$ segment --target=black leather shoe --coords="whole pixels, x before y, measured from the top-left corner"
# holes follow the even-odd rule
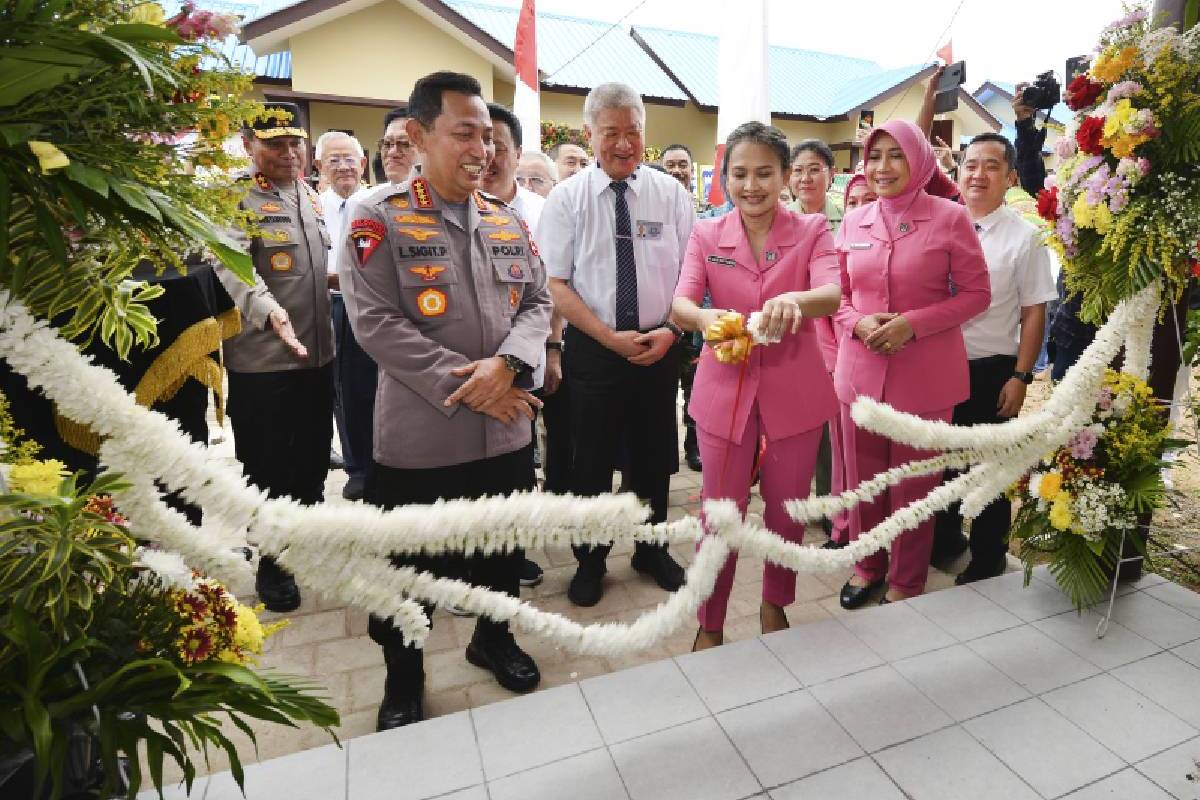
[[[888,599],[885,593],[880,599],[878,604],[881,605],[890,604],[894,601]]]
[[[535,562],[525,557],[521,568],[519,582],[522,587],[530,588],[538,585],[543,581],[544,575],[543,569]]]
[[[363,499],[365,490],[365,479],[360,476],[350,476],[342,491],[343,498],[350,501],[357,501]]]
[[[294,611],[301,605],[301,593],[292,575],[278,565],[271,556],[262,556],[259,561],[255,584],[257,595],[268,611],[283,613]]]
[[[998,577],[1004,573],[1006,565],[1004,560],[993,566],[984,566],[972,559],[964,571],[957,576],[955,580],[956,585],[964,585],[978,581]]]
[[[602,597],[603,591],[603,577],[606,571],[606,566],[603,560],[590,561],[581,561],[569,585],[567,594],[572,603],[579,606],[588,607],[596,605]]]
[[[669,592],[674,592],[684,585],[686,581],[686,572],[673,558],[665,548],[656,546],[637,548],[631,560],[632,567],[637,571],[653,578],[659,587]]]
[[[480,624],[476,629],[471,641],[466,649],[466,658],[469,663],[491,671],[501,686],[515,692],[527,692],[533,690],[540,681],[540,673],[534,660],[519,647],[507,626],[486,627]]]
[[[840,605],[847,610],[851,610],[861,607],[868,601],[870,594],[883,586],[886,580],[881,578],[865,586],[854,586],[848,580],[842,588],[839,597]]]
[[[702,463],[699,451],[696,431],[694,426],[688,426],[686,430],[684,446],[685,460],[690,469],[698,472],[702,471]]]
[[[424,719],[422,701],[420,695],[412,696],[398,693],[394,694],[385,687],[385,693],[377,715],[377,731],[384,731],[419,722]]]

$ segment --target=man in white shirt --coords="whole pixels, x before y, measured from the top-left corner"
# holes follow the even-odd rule
[[[596,164],[561,182],[548,196],[538,229],[538,244],[548,272],[555,308],[569,323],[565,340],[564,367],[571,394],[574,453],[572,483],[575,493],[586,496],[610,492],[619,442],[628,441],[627,481],[637,495],[651,505],[651,522],[666,521],[670,474],[679,468],[676,408],[680,329],[669,318],[671,302],[694,219],[694,207],[686,190],[671,176],[643,166],[645,110],[640,96],[626,84],[606,83],[593,88],[584,103],[584,132],[596,156]],[[575,548],[579,566],[567,594],[576,605],[591,606],[601,599],[608,547]],[[662,588],[672,592],[684,583],[684,572],[664,548],[639,543],[632,559],[635,570],[651,575]]]
[[[1049,255],[1037,228],[1005,204],[1005,193],[1017,181],[1015,148],[1005,137],[987,132],[974,138],[965,152],[958,185],[975,225],[988,264],[991,287],[990,309],[961,326],[969,361],[971,395],[954,410],[953,424],[966,425],[1001,423],[1019,414],[1042,342],[1045,323],[1045,303],[1057,297]],[[956,581],[960,585],[1002,574],[1005,568],[1006,541],[1011,522],[1011,504],[1003,497],[988,505],[972,523],[969,542],[972,560]],[[961,532],[962,520],[957,505],[937,517],[934,561],[955,556],[967,547]]]
[[[563,181],[588,167],[591,161],[585,149],[576,143],[562,142],[551,147],[547,154],[554,161],[559,181]]]
[[[539,151],[526,151],[521,154],[516,174],[518,184],[544,198],[548,196],[550,191],[558,181],[558,175],[555,163],[548,155]]]

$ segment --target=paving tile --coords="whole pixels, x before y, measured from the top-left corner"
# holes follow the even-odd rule
[[[757,637],[677,657],[676,662],[701,698],[714,713],[797,690],[801,687],[797,680]]]
[[[1029,697],[1029,693],[964,645],[955,646],[895,662],[892,666],[950,716],[959,722],[1016,702]]]
[[[1024,573],[1019,571],[1006,574],[1002,576],[969,584],[973,589],[1016,616],[1028,622],[1061,613],[1074,608],[1071,600],[1056,587],[1042,581],[1032,580],[1028,586],[1024,586]]]
[[[966,722],[962,726],[989,750],[1044,797],[1055,797],[1077,789],[1125,767],[1125,762],[1101,745],[1038,698],[1034,698]]]
[[[951,719],[890,666],[883,666],[815,686],[811,690],[812,694],[842,725],[867,752],[873,752],[951,724]]]
[[[1165,648],[1171,648],[1200,639],[1200,620],[1142,591],[1118,598],[1114,606],[1112,618],[1141,636]]]
[[[1171,651],[1181,658],[1196,666],[1200,666],[1200,640],[1175,648]]]
[[[271,760],[247,766],[245,770],[245,800],[275,800],[286,797],[290,800],[335,800],[346,797],[346,750],[333,744],[314,749],[302,751]],[[205,800],[242,800],[243,794],[228,771],[210,777]]]
[[[419,800],[483,783],[483,772],[469,712],[461,712],[388,731],[354,739],[349,744],[349,799],[354,800]]]
[[[489,780],[523,771],[600,747],[602,740],[577,684],[569,684],[471,710],[485,774]]]
[[[861,758],[854,761],[817,774],[788,785],[771,790],[769,794],[772,800],[823,800],[827,798],[868,798],[872,800],[906,800],[905,796],[871,758]]]
[[[703,702],[693,689],[676,663],[672,661],[661,661],[586,680],[579,684],[605,741],[611,744],[707,716],[708,712]]]
[[[967,646],[1030,692],[1037,694],[1095,675],[1100,671],[1096,666],[1076,655],[1030,625],[995,633],[990,636],[968,642]]]
[[[887,605],[877,606],[840,618],[842,624],[887,661],[893,661],[955,644],[955,639],[949,634],[923,616],[906,603],[892,603]]]
[[[574,800],[624,800],[628,797],[611,756],[606,749],[601,748],[538,768],[489,782],[488,789],[492,800],[562,800],[565,787],[570,787],[569,795]]]
[[[945,590],[927,593],[910,599],[907,604],[960,641],[965,641],[1021,625],[1022,620],[999,606],[969,586],[958,586]]]
[[[1145,594],[1164,602],[1196,618],[1200,618],[1200,593],[1171,582],[1167,581],[1144,590]]]
[[[1161,651],[1159,646],[1140,636],[1115,621],[1111,621],[1103,638],[1096,638],[1097,625],[1102,619],[1100,615],[1091,611],[1080,614],[1074,611],[1062,614],[1036,621],[1032,625],[1056,641],[1090,662],[1106,670],[1149,656]]]
[[[1142,761],[1136,765],[1137,769],[1178,800],[1193,800],[1200,795],[1200,738],[1196,738]],[[1188,780],[1188,775],[1194,776],[1193,780]]]
[[[960,728],[955,726],[888,749],[875,755],[877,762],[913,800],[1040,800],[1039,796],[993,755]]]
[[[437,800],[489,800],[487,790],[483,785],[479,785],[470,788],[437,798]]]
[[[1110,675],[1101,675],[1045,694],[1042,699],[1109,749],[1130,763],[1143,759],[1195,736],[1198,731]]]
[[[718,714],[717,719],[763,786],[777,786],[862,756],[863,751],[828,712],[806,691],[798,691]]]
[[[200,800],[204,797],[208,781],[208,777],[198,777],[193,781],[191,793],[189,794],[182,783],[163,786],[163,800]],[[158,791],[151,789],[137,794],[137,800],[158,800],[159,796]],[[152,782],[147,774],[143,772],[143,786],[152,786]]]
[[[1133,769],[1127,769],[1121,772],[1064,797],[1063,800],[1170,800],[1170,795]]]
[[[1195,728],[1200,729],[1200,669],[1171,653],[1162,653],[1111,671],[1112,675],[1138,692],[1154,701]]]
[[[715,720],[708,717],[612,746],[611,752],[632,800],[734,800],[761,792],[762,788]]]
[[[762,641],[806,687],[881,665],[883,660],[835,618],[763,636]]]

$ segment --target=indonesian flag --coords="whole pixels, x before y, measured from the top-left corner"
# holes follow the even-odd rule
[[[535,0],[523,0],[516,30],[514,46],[514,64],[516,75],[513,110],[523,130],[523,150],[529,152],[539,151],[541,142],[539,81],[537,64]]]
[[[719,40],[718,64],[719,100],[717,127],[717,143],[713,177],[708,199],[714,206],[725,202],[719,179],[726,138],[738,125],[755,120],[770,125],[770,112],[768,78],[768,49],[766,0],[725,0],[724,24]]]
[[[953,62],[952,38],[941,48],[936,51],[936,56],[942,59],[947,66]]]

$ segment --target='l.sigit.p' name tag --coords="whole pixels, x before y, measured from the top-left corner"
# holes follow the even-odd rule
[[[710,263],[717,264],[728,267],[736,267],[737,263],[735,259],[714,255],[709,255],[706,260]]]
[[[868,250],[873,246],[872,243],[866,242],[852,242],[848,244],[849,249],[856,250]]]

